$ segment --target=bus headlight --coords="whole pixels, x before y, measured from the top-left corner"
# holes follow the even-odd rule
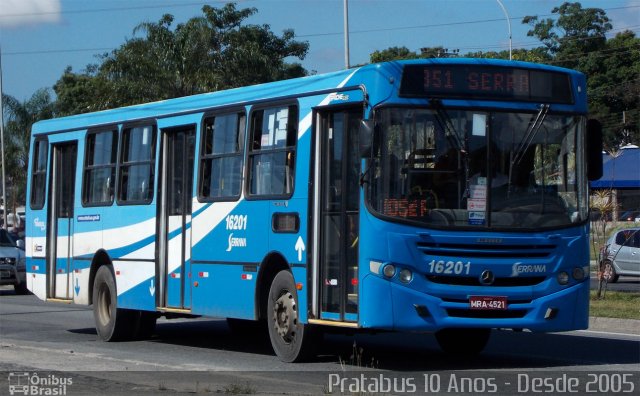
[[[576,267],[573,270],[572,275],[575,280],[580,281],[584,279],[585,277],[585,273],[583,269],[584,268]]]
[[[563,271],[559,273],[557,277],[558,283],[561,285],[566,285],[569,281],[569,275],[567,272]]]
[[[411,281],[413,277],[412,271],[411,271],[407,269],[401,269],[399,273],[399,278],[401,282],[406,283],[412,282]]]
[[[383,273],[386,277],[390,278],[394,276],[396,272],[396,270],[395,266],[391,264],[388,264],[383,267]]]

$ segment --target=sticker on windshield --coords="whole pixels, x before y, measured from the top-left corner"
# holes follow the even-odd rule
[[[485,219],[486,217],[485,212],[468,212],[468,221],[469,225],[484,225],[485,223]]]

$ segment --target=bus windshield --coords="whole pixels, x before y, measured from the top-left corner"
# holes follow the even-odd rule
[[[437,104],[431,108],[381,108],[376,113],[377,137],[371,167],[371,183],[368,197],[370,208],[388,218],[441,227],[475,227],[495,229],[535,229],[566,226],[586,220],[588,211],[585,162],[583,153],[585,120],[583,116],[550,114],[547,106],[541,106],[538,112],[493,112],[444,108]]]

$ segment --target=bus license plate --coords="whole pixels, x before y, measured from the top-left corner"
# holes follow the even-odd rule
[[[470,296],[470,308],[477,310],[507,310],[507,298],[503,296]]]

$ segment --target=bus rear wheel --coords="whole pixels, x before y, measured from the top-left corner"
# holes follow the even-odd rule
[[[299,309],[297,293],[293,277],[289,271],[280,271],[274,278],[269,291],[267,306],[267,317],[270,340],[275,353],[283,362],[296,362],[306,360],[315,354],[314,329],[299,322]]]
[[[108,342],[129,339],[134,335],[134,329],[136,322],[135,312],[119,308],[117,308],[117,294],[115,280],[112,268],[106,265],[102,265],[98,270],[94,279],[93,292],[93,308],[94,318],[98,335],[101,339]]]
[[[436,339],[442,350],[447,353],[456,355],[471,356],[481,353],[484,349],[490,337],[491,329],[477,328],[447,328],[439,331],[435,333]]]

